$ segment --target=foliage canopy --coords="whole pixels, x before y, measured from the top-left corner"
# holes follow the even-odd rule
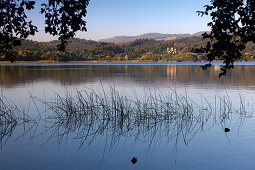
[[[58,46],[59,51],[65,51],[68,39],[74,37],[77,31],[86,31],[86,21],[83,20],[87,13],[86,9],[89,3],[89,0],[48,0],[47,3],[41,4],[41,14],[45,14],[45,32],[50,34],[54,36],[59,36],[59,40],[62,42]],[[9,60],[14,61],[16,57],[10,52],[14,46],[19,46],[21,43],[21,39],[26,39],[30,35],[34,35],[38,31],[36,26],[33,25],[32,22],[27,20],[27,16],[25,12],[34,9],[35,1],[25,0],[10,0],[6,1],[0,0],[0,14],[1,18],[0,23],[0,54],[4,54]]]
[[[224,59],[224,65],[221,70],[220,76],[225,75],[229,69],[234,68],[233,62],[241,58],[241,51],[245,49],[247,43],[251,42],[255,43],[255,0],[211,0],[211,5],[205,5],[205,11],[198,11],[198,14],[202,16],[204,15],[208,15],[211,17],[212,21],[208,23],[208,26],[211,27],[211,33],[203,33],[203,38],[209,40],[204,48],[195,49],[195,52],[200,52],[207,53],[207,60],[211,62],[215,60],[216,57]],[[203,65],[203,70],[211,66],[211,63],[204,66]]]

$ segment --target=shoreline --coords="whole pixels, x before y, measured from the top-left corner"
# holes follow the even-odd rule
[[[143,61],[139,60],[129,60],[125,61],[111,60],[101,60],[83,61],[65,61],[67,62],[62,61],[46,60],[40,60],[36,61],[16,61],[12,63],[9,61],[0,61],[0,64],[11,64],[30,63],[46,63],[44,64],[51,63],[210,63],[207,61],[160,61],[162,60],[158,61],[144,60]],[[216,63],[221,62],[222,64],[222,61],[220,60],[216,60],[211,63]],[[252,62],[254,61],[249,61]],[[246,60],[245,62],[247,62]]]
[[[62,62],[50,60],[42,60],[38,61],[17,61],[12,63],[9,61],[0,61],[0,66],[31,66],[42,65],[46,66],[67,65],[201,65],[201,66],[209,63],[210,62],[202,61],[196,61],[198,62],[191,61],[179,62],[173,61],[175,62],[166,61],[168,62],[162,61],[155,61],[157,62],[151,61],[138,61],[134,60],[126,61],[82,61],[76,61]],[[255,65],[255,61],[238,61],[233,64],[235,65]],[[223,65],[225,64],[221,61],[215,61],[210,63],[213,65]]]

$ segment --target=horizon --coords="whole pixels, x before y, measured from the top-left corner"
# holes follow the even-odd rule
[[[209,31],[207,24],[209,21],[209,16],[201,17],[197,15],[196,11],[203,10],[203,5],[209,4],[209,0],[198,0],[194,2],[187,0],[172,1],[166,0],[157,0],[157,3],[153,0],[139,0],[141,1],[131,0],[127,1],[123,0],[108,0],[107,2],[103,0],[91,0],[87,9],[88,13],[84,20],[87,22],[87,32],[78,32],[75,37],[76,38],[98,41],[104,39],[112,38],[118,36],[136,36],[149,33],[176,34],[193,34],[202,31]],[[40,9],[40,5],[46,0],[38,0],[35,5],[35,9],[28,12],[28,20],[32,20],[32,23],[38,27],[38,33],[34,36],[30,36],[28,39],[41,42],[48,42],[52,40],[57,40],[57,38],[44,33],[44,17],[39,13]]]
[[[151,34],[158,34],[179,35],[183,34],[184,35],[186,34],[192,36],[197,33],[203,32],[207,32],[205,31],[197,31],[199,32],[189,33],[179,33],[181,34],[173,33],[166,33],[152,32],[144,33],[136,35],[117,35],[112,37],[104,38],[97,40],[89,39],[78,37],[77,36],[72,39],[76,39],[86,40],[90,41],[88,40],[99,42],[104,42],[103,40],[111,39],[121,37],[137,37],[142,35]],[[40,41],[29,38],[27,40],[33,41],[36,42],[46,42],[57,41],[59,40],[55,37],[53,38],[56,38],[48,41]],[[185,37],[180,37],[182,38],[177,38],[175,39],[180,39]],[[139,38],[137,39],[141,39],[143,38]],[[154,38],[150,38],[148,39],[152,39]],[[167,40],[163,40],[161,41],[165,41]]]

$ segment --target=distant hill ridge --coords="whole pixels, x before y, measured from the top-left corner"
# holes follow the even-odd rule
[[[116,36],[111,38],[103,39],[98,40],[101,42],[111,42],[116,44],[120,44],[129,42],[133,41],[137,39],[150,39],[159,40],[163,40],[167,41],[168,40],[172,40],[182,38],[193,36],[200,36],[206,31],[203,31],[192,34],[171,34],[153,33],[148,33],[136,36]]]

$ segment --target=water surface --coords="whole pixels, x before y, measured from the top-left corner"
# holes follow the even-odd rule
[[[0,84],[2,95],[6,97],[27,114],[31,119],[36,120],[12,126],[0,125],[0,139],[1,144],[0,155],[0,169],[6,170],[19,169],[33,170],[38,169],[117,169],[214,169],[253,169],[254,165],[255,141],[253,110],[254,101],[255,73],[255,66],[251,63],[237,63],[236,67],[225,77],[219,79],[220,66],[216,65],[203,72],[200,67],[201,63],[170,63],[162,63],[158,64],[146,63],[142,65],[135,63],[121,64],[113,63],[111,64],[21,64],[0,66]],[[89,122],[71,117],[59,116],[39,101],[56,101],[56,95],[60,95],[64,98],[69,95],[75,97],[77,92],[84,92],[110,95],[113,89],[121,96],[125,96],[129,98],[142,100],[151,95],[161,95],[176,94],[181,95],[193,102],[194,113],[198,116],[196,121],[186,115],[169,120],[159,116],[153,116],[139,120],[137,115],[131,113],[130,120],[113,119],[108,121],[104,128],[100,127],[102,123],[100,118],[85,117]],[[215,111],[204,110],[199,113],[199,107],[210,108]],[[130,160],[135,156],[139,161],[133,165]],[[230,128],[230,132],[224,133],[225,127]],[[71,124],[68,118],[72,119]]]

